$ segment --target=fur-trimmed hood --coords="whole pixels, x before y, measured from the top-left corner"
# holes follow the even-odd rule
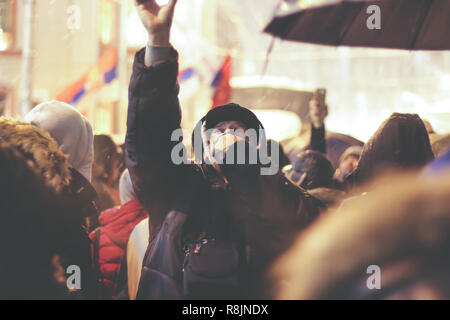
[[[67,156],[61,151],[57,142],[45,131],[36,126],[26,123],[4,117],[0,117],[0,139],[5,141],[14,146],[24,154],[28,159],[32,160],[41,171],[47,182],[50,186],[54,187],[57,192],[61,192],[64,188],[69,186],[71,178],[70,165]]]

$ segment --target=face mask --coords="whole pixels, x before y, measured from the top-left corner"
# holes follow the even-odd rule
[[[226,152],[227,149],[235,143],[239,141],[243,141],[245,140],[245,136],[244,132],[237,131],[232,133],[230,132],[226,132],[221,134],[214,138],[212,142],[212,149],[218,153],[223,152],[221,153]]]

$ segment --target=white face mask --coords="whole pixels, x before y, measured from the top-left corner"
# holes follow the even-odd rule
[[[213,150],[220,150],[224,151],[230,147],[233,144],[238,141],[241,141],[245,139],[245,138],[239,135],[236,135],[236,133],[226,132],[215,137],[213,141],[212,142]]]
[[[224,160],[224,156],[227,149],[231,146],[238,141],[245,141],[245,133],[246,127],[242,123],[235,121],[224,121],[215,126],[214,130],[210,138],[210,147],[213,158],[220,163]]]

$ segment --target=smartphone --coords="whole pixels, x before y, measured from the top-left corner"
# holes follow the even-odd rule
[[[325,105],[326,93],[326,89],[322,88],[320,88],[316,90],[314,94],[314,98],[316,98],[318,100],[320,108],[323,108]]]

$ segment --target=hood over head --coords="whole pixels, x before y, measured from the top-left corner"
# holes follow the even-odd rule
[[[375,133],[364,146],[358,166],[354,174],[357,183],[365,182],[372,178],[382,170],[399,168],[402,169],[412,169],[422,167],[435,158],[434,157],[430,143],[429,137],[421,118],[416,114],[406,114],[394,113],[386,120],[385,120]]]
[[[122,174],[120,179],[119,188],[119,189],[121,204],[124,204],[136,199],[137,199],[128,169],[126,169]]]
[[[322,187],[325,188],[333,188],[333,179],[334,169],[331,163],[323,153],[316,151],[308,150],[299,154],[292,167],[293,171],[289,178],[295,183],[305,189],[313,189]]]
[[[208,129],[214,128],[218,123],[225,121],[237,121],[241,122],[246,125],[247,128],[251,128],[257,130],[259,129],[261,124],[254,113],[248,109],[241,106],[237,104],[231,103],[225,105],[219,106],[210,110],[203,119],[206,127]]]
[[[243,123],[247,128],[256,130],[258,142],[258,146],[261,147],[267,148],[264,127],[253,112],[246,108],[234,103],[230,103],[212,109],[198,122],[194,129],[192,136],[192,146],[194,149],[196,163],[201,163],[205,160],[204,156],[209,154],[209,138],[207,135],[207,130],[212,129],[221,122],[226,121],[238,121]],[[201,141],[201,146],[197,144]]]
[[[90,123],[79,111],[70,105],[59,101],[50,101],[39,104],[25,116],[24,120],[45,130],[58,142],[61,149],[69,158],[68,159],[73,168],[80,172],[87,180],[91,181],[91,175],[93,156],[93,131]]]
[[[60,149],[57,142],[45,131],[40,128],[30,124],[7,118],[1,116],[0,121],[0,139],[7,142],[15,147],[24,154],[26,158],[34,162],[41,172],[49,185],[54,187],[58,193],[70,185],[71,178],[70,165],[65,154]]]

